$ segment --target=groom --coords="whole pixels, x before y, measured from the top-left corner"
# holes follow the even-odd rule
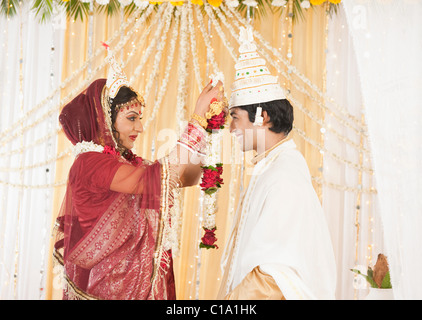
[[[336,280],[336,269],[330,236],[319,200],[312,186],[310,173],[305,160],[293,141],[288,137],[293,125],[293,108],[285,96],[275,77],[270,74],[263,59],[257,54],[251,31],[243,29],[240,38],[242,42],[239,59],[235,66],[236,74],[229,107],[232,118],[230,130],[238,139],[242,151],[256,150],[258,154],[253,160],[254,168],[248,187],[240,201],[222,261],[224,273],[218,299],[334,299]]]

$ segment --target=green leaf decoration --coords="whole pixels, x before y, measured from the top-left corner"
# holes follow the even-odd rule
[[[87,18],[90,13],[90,3],[85,3],[78,0],[70,0],[66,1],[62,0],[32,0],[32,9],[41,22],[46,22],[52,17],[53,7],[55,5],[64,6],[68,17],[75,20]],[[250,7],[244,4],[242,0],[239,0],[239,4],[236,9],[246,18],[249,10],[249,16],[257,20],[265,18],[268,12],[281,15],[287,7],[276,7],[272,6],[272,0],[257,0],[257,7]],[[0,13],[7,17],[12,17],[16,15],[18,11],[20,3],[24,4],[30,0],[0,0]],[[106,5],[99,5],[94,2],[94,12],[105,12],[108,17],[116,14],[120,15],[121,10],[121,6],[118,0],[112,0]],[[306,9],[301,8],[301,4],[302,0],[292,0],[291,17],[294,24],[299,19],[305,19],[304,13]],[[330,15],[337,14],[339,5],[326,2],[323,4]],[[125,15],[130,16],[136,9],[136,4],[133,2],[124,8]],[[201,10],[204,14],[204,9],[202,5]],[[155,4],[155,7],[158,8],[159,4]],[[311,5],[309,10],[315,7]]]
[[[33,5],[31,9],[35,11],[35,15],[37,16],[41,23],[45,23],[46,22],[51,18],[53,11],[53,1],[51,0],[36,0]]]
[[[106,13],[108,17],[110,17],[117,12],[121,11],[120,10],[120,3],[116,0],[110,0],[108,4],[106,5],[98,5],[98,12],[104,12]]]
[[[350,270],[364,277],[370,285],[370,286],[374,288],[378,288],[378,286],[373,279],[373,278],[368,275],[366,275],[362,274],[359,270],[355,269],[352,269]],[[369,269],[368,270],[369,272]]]
[[[249,7],[241,2],[240,0],[237,9],[244,17],[247,17],[248,13],[248,9],[249,10],[249,14],[251,18],[257,19],[261,19],[265,17],[267,15],[267,11],[268,9],[272,12],[273,12],[273,8],[271,5],[272,0],[256,0],[257,4],[258,2],[257,8]]]
[[[19,8],[19,1],[17,0],[2,0],[1,2],[0,9],[0,13],[8,17],[10,17],[16,15],[17,11]]]
[[[390,276],[390,272],[387,272],[382,282],[381,287],[381,288],[385,289],[389,289],[393,287],[392,286]]]
[[[373,271],[371,267],[368,267],[367,273],[368,277],[372,278],[373,280]]]
[[[293,14],[292,18],[293,22],[296,22],[298,18],[302,18],[300,19],[304,20],[304,15],[303,10],[299,1],[294,1],[293,6],[292,12]]]
[[[213,187],[206,189],[204,192],[209,195],[210,195],[216,192],[218,189],[217,187]]]
[[[212,249],[216,247],[215,245],[211,245],[210,247],[210,245],[206,245],[202,243],[200,243],[199,247],[201,248]]]
[[[84,17],[88,17],[90,9],[90,4],[88,3],[84,3],[78,0],[70,0],[66,2],[64,2],[64,4],[65,8],[68,15],[76,21],[80,18],[82,22],[84,18]]]
[[[208,169],[214,171],[218,171],[217,167],[221,167],[224,165],[221,163],[217,163],[216,166],[211,165],[207,166],[201,166],[202,169]]]

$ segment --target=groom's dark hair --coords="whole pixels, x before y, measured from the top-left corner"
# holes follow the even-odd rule
[[[255,118],[257,107],[261,107],[262,111],[266,111],[270,119],[272,126],[268,129],[276,133],[280,133],[282,132],[286,135],[288,135],[292,129],[293,125],[294,116],[293,107],[287,99],[282,99],[280,100],[275,100],[263,103],[239,106],[239,108],[248,112],[249,120],[252,124],[255,120]]]

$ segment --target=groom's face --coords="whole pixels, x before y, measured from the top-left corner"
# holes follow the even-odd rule
[[[248,112],[242,109],[234,107],[235,108],[230,109],[230,114],[232,118],[230,125],[230,133],[235,135],[242,151],[247,152],[245,151],[256,150],[257,142],[258,130],[249,119]]]

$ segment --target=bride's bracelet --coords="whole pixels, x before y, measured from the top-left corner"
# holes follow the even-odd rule
[[[195,120],[202,128],[206,129],[208,125],[207,119],[198,115],[199,114],[193,113],[192,116],[192,120]]]
[[[200,125],[192,121],[190,121],[187,126],[185,130],[182,134],[180,138],[177,142],[180,145],[186,148],[191,151],[200,155],[205,155],[204,151],[206,146],[206,132],[204,128]]]

